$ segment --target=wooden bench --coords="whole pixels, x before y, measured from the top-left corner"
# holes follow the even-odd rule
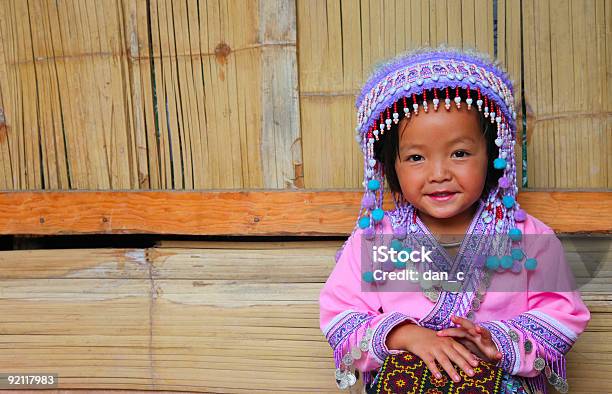
[[[359,204],[360,192],[349,191],[258,192],[36,192],[0,193],[0,234],[23,235],[93,234],[290,235],[342,235],[337,241],[266,242],[163,242],[149,249],[106,249],[28,250],[0,252],[0,342],[0,372],[58,372],[61,389],[232,392],[337,392],[333,379],[332,353],[318,326],[318,294],[334,263],[334,256],[354,222],[355,207]],[[569,373],[573,392],[599,392],[611,383],[610,316],[611,309],[609,241],[586,239],[564,241],[578,279],[597,273],[599,277],[586,285],[584,297],[593,312],[593,321],[570,355]],[[612,215],[609,193],[589,193],[525,192],[518,198],[523,206],[560,232],[610,232],[609,219]],[[589,262],[606,262],[595,267],[584,263],[586,253]]]

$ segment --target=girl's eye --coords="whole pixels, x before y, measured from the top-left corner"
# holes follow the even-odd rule
[[[454,151],[453,156],[456,157],[460,158],[467,157],[469,155],[466,151],[460,150],[455,152]]]
[[[420,161],[424,158],[420,155],[411,155],[405,160],[410,161],[412,161],[417,162],[415,161]]]

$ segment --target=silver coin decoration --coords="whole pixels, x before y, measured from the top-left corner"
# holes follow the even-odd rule
[[[342,359],[342,362],[347,366],[349,366],[353,364],[353,359],[351,355],[350,354],[346,354]]]
[[[363,352],[367,351],[369,347],[369,342],[367,338],[363,338],[360,342],[359,345],[359,349]]]
[[[340,380],[344,378],[346,374],[345,372],[338,368],[335,372],[335,376],[336,380]]]
[[[530,340],[526,340],[524,344],[524,348],[526,353],[529,354],[533,349],[533,344]]]
[[[518,342],[520,338],[518,334],[515,330],[510,330],[509,329],[508,334],[513,342]]]
[[[561,383],[557,386],[556,387],[557,389],[560,393],[564,394],[568,393],[569,389],[568,383],[565,381],[561,381]]]
[[[473,310],[477,310],[480,309],[481,304],[481,300],[477,298],[474,298],[472,301],[472,308]]]
[[[549,383],[554,386],[556,386],[558,382],[558,376],[554,371],[548,379]]]
[[[545,365],[545,361],[543,358],[539,357],[537,357],[534,361],[534,367],[537,371],[541,371],[544,369]]]

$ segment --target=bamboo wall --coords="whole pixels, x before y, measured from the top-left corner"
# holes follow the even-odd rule
[[[526,134],[526,159],[528,188],[608,189],[612,184],[612,109],[610,75],[612,71],[612,7],[608,0],[415,0],[411,1],[371,0],[0,0],[0,190],[240,189],[359,188],[362,168],[360,154],[352,136],[355,124],[354,98],[374,63],[409,48],[446,43],[458,46],[472,46],[496,56],[507,66],[526,110],[519,113],[520,132]]]

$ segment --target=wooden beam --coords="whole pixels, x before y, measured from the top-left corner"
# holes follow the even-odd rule
[[[136,234],[141,233],[207,235],[347,235],[354,227],[362,193],[354,190],[262,191],[195,192],[165,191],[89,192],[0,192],[0,234],[27,235],[92,234]],[[612,232],[612,192],[524,192],[519,194],[519,202],[530,213],[549,225],[557,232],[567,233],[586,232]],[[385,209],[391,208],[393,202],[385,201]]]

